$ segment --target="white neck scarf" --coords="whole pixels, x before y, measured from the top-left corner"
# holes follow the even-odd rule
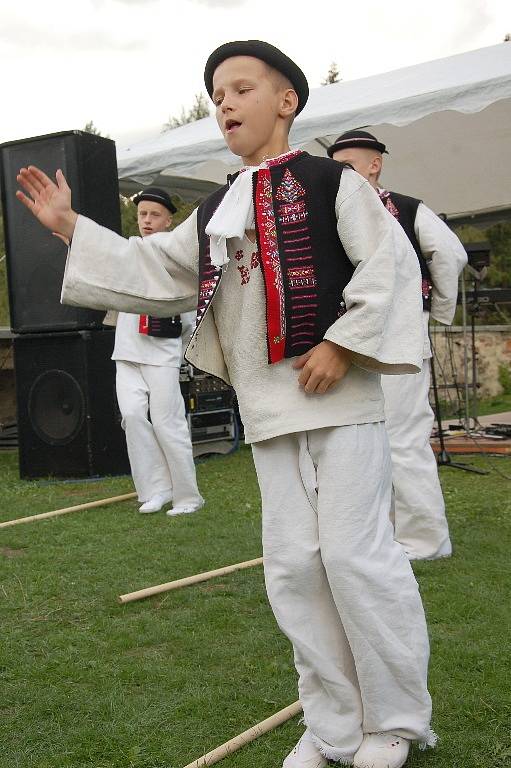
[[[246,166],[239,174],[234,182],[229,188],[205,229],[206,234],[210,236],[210,256],[212,265],[219,268],[230,262],[227,255],[227,240],[231,238],[243,238],[245,231],[255,229],[255,219],[252,192],[253,188],[252,183],[253,174],[260,169],[268,167],[266,160],[258,166]],[[288,151],[279,157],[289,154],[289,149]]]

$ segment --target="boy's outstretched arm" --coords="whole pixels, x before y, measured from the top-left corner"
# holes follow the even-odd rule
[[[198,281],[198,247],[196,211],[172,231],[152,235],[145,238],[133,237],[129,240],[77,213],[72,208],[71,191],[61,171],[57,170],[55,182],[34,165],[20,170],[17,179],[23,191],[17,191],[17,197],[43,225],[70,245],[65,269],[61,300],[65,304],[103,310],[112,309],[125,312],[150,314],[164,317],[192,310],[196,308]]]
[[[56,182],[52,181],[45,173],[35,166],[21,169],[17,177],[17,181],[27,194],[21,191],[16,192],[17,197],[44,226],[56,234],[71,241],[78,216],[71,206],[71,191],[60,168],[56,173]]]

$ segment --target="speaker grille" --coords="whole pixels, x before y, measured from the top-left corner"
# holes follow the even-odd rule
[[[76,379],[65,371],[54,369],[45,372],[38,376],[30,388],[28,403],[28,413],[31,426],[42,441],[49,445],[64,445],[73,441],[83,425],[86,412],[86,405],[82,389]]]
[[[79,131],[73,131],[31,138],[0,145],[0,182],[4,220],[5,240],[11,326],[16,333],[46,332],[51,330],[100,329],[104,313],[79,307],[64,306],[60,302],[60,294],[66,259],[67,246],[43,227],[15,197],[19,169],[30,164],[37,165],[53,179],[57,168],[62,169],[72,190],[73,209],[117,232],[121,231],[118,183],[114,142],[108,139]]]

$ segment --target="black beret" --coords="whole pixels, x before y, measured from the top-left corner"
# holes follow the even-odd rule
[[[133,198],[133,201],[136,206],[144,200],[159,203],[169,210],[171,214],[176,213],[177,209],[172,202],[170,197],[165,190],[155,187],[148,187],[139,193]]]
[[[361,130],[352,130],[344,133],[336,139],[336,140],[327,150],[328,157],[332,158],[334,153],[343,149],[357,147],[374,149],[382,153],[388,153],[384,144],[378,141],[376,137],[368,132]]]
[[[307,79],[301,69],[288,57],[276,47],[264,41],[250,40],[246,41],[235,41],[226,43],[217,48],[209,57],[206,64],[204,74],[205,85],[209,95],[212,99],[213,89],[213,76],[216,69],[226,59],[236,56],[250,56],[261,60],[285,76],[291,83],[298,96],[298,105],[296,115],[301,112],[308,100],[309,90]]]

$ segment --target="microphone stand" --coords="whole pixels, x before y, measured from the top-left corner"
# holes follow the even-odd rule
[[[440,451],[437,457],[437,466],[446,466],[452,468],[483,475],[489,474],[488,470],[483,470],[470,465],[458,462],[453,462],[445,446],[443,426],[442,425],[441,413],[434,360],[434,351],[432,346],[432,356],[430,361],[431,369],[431,375],[434,395],[435,407],[435,414],[438,427],[438,434],[440,445]]]
[[[434,360],[434,349],[431,334],[429,334],[432,351],[431,364],[431,375],[434,395],[435,407],[435,413],[438,429],[438,434],[440,445],[440,451],[437,457],[437,466],[444,466],[484,475],[489,474],[488,470],[483,470],[461,462],[453,462],[445,446],[444,433],[442,424],[441,413]],[[468,436],[470,436],[470,421],[469,406],[468,383],[468,368],[466,356],[466,300],[464,274],[461,275],[463,315],[464,359],[465,381],[465,430]],[[473,377],[476,377],[475,348],[475,325],[474,316],[472,316],[472,324],[473,364],[472,369]],[[480,280],[486,272],[485,269],[479,273],[471,267],[471,272],[476,274]],[[449,226],[447,214],[440,213],[439,216],[447,226]]]
[[[472,277],[473,283],[473,297],[472,301],[468,307],[468,311],[471,317],[471,341],[472,363],[472,391],[471,414],[474,424],[474,428],[481,427],[478,418],[478,395],[476,342],[475,337],[475,319],[479,314],[480,309],[478,292],[480,284],[486,275],[488,270],[486,265],[479,269],[474,268],[474,266],[468,264],[466,268]],[[468,432],[470,429],[470,418],[466,426]],[[467,403],[467,413],[468,411],[468,401]]]

